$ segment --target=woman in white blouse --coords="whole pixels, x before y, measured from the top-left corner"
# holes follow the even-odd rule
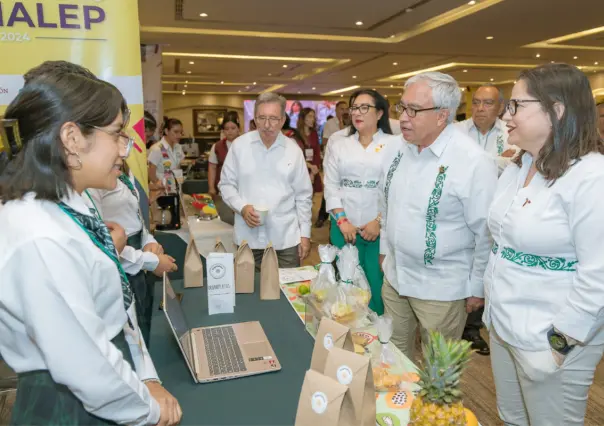
[[[3,358],[18,374],[18,386],[11,424],[177,424],[181,414],[177,401],[162,388],[138,327],[132,293],[107,227],[92,214],[82,199],[82,192],[87,188],[114,190],[126,150],[127,135],[123,132],[127,106],[119,91],[108,83],[74,74],[58,74],[38,78],[24,87],[5,112],[6,118],[18,120],[24,148],[5,170],[0,181],[0,197],[5,204],[0,214],[0,352]]]
[[[161,187],[163,183],[164,178],[171,178],[171,172],[176,172],[180,171],[180,163],[185,157],[184,151],[179,143],[183,136],[183,127],[180,120],[166,117],[163,126],[163,136],[161,140],[152,146],[148,154],[148,160],[149,166],[148,173],[150,182],[155,187]]]
[[[564,64],[549,64],[522,72],[513,90],[504,119],[509,130],[509,143],[522,149],[516,164],[511,165],[502,173],[487,222],[495,242],[484,279],[486,299],[484,321],[490,329],[492,366],[495,380],[499,413],[506,424],[521,425],[583,425],[589,387],[604,350],[604,228],[601,221],[604,216],[604,154],[604,148],[596,130],[596,111],[588,78],[576,67]]]
[[[373,90],[361,89],[352,94],[349,108],[352,120],[352,125],[348,136],[337,140],[329,149],[324,161],[326,209],[331,213],[331,224],[330,237],[332,244],[342,248],[346,243],[355,244],[359,250],[360,263],[367,276],[371,288],[372,296],[369,307],[382,316],[384,309],[381,294],[383,276],[379,263],[379,246],[380,220],[378,216],[379,182],[382,170],[382,163],[387,144],[401,143],[400,137],[392,135],[388,114],[388,103],[382,95]]]

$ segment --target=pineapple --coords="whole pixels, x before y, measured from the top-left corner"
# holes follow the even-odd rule
[[[460,385],[461,374],[470,358],[471,343],[463,340],[456,341],[452,340],[446,340],[442,334],[434,331],[430,331],[428,341],[423,344],[423,354],[424,360],[421,364],[419,373],[420,379],[418,383],[421,388],[411,407],[409,425],[418,426],[466,426],[466,411],[463,406]]]

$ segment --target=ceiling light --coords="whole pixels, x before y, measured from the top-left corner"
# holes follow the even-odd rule
[[[341,93],[340,97],[344,97],[343,96]]]
[[[238,93],[241,93],[241,90],[238,90]]]
[[[383,96],[386,98],[388,98],[388,95]]]
[[[541,55],[538,53],[534,56],[536,56],[536,58],[540,58]]]
[[[465,91],[465,88],[462,87],[461,90],[462,92]]]
[[[189,63],[190,65],[194,65],[194,61],[190,61]]]
[[[363,24],[363,22],[361,21],[357,21],[355,24],[355,25],[360,26],[364,25]]]
[[[258,82],[253,82],[253,85],[256,85],[257,83]]]
[[[466,73],[469,71],[466,69],[464,69],[463,72]]]
[[[186,83],[187,84],[188,84],[188,80],[184,82]]]
[[[594,65],[598,65],[600,63],[596,61],[595,63],[594,61]]]
[[[191,74],[191,71],[187,71],[187,74]]]
[[[268,73],[268,76],[272,76],[272,73]]]
[[[390,34],[390,38],[395,38],[395,36],[393,33],[391,36]]]
[[[472,0],[473,1],[470,1],[469,0],[468,5],[475,5],[476,3],[476,1]]]
[[[576,59],[574,60],[578,59],[578,56],[574,56],[573,59]]]
[[[493,82],[494,80],[494,78],[490,78],[490,81]]]
[[[352,78],[355,79],[358,77],[355,75],[353,75]]]
[[[551,61],[552,64],[556,62],[555,61]]]
[[[200,15],[198,16],[203,17],[208,17],[208,14],[206,13],[200,13]]]
[[[517,82],[517,80],[514,80],[514,84],[518,83]]]
[[[389,86],[392,88],[395,86],[392,84]]]
[[[492,36],[487,36],[486,38],[487,40],[491,40],[495,38]]]
[[[251,87],[249,86],[245,86],[246,89],[249,89]]]
[[[185,95],[186,93],[187,92],[183,90],[182,93],[182,95]]]
[[[316,87],[312,87],[312,90],[316,90]]]
[[[183,86],[186,88],[189,86],[186,84]]]
[[[397,66],[399,64],[397,62],[393,62],[393,66]]]
[[[224,84],[224,81],[221,81],[220,84]]]
[[[296,92],[299,94],[301,94],[301,91]]]
[[[285,64],[281,67],[286,68],[289,66],[286,64]]]
[[[405,9],[406,14],[407,13],[409,13],[413,12],[413,9],[412,8],[409,8]]]

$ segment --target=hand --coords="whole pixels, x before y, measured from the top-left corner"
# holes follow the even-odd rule
[[[472,297],[468,297],[466,300],[466,312],[469,313],[473,312],[479,309],[484,306],[484,298]]]
[[[150,252],[159,256],[159,255],[164,254],[164,250],[162,246],[156,242],[152,242],[147,244],[143,247],[143,252]]]
[[[156,382],[147,382],[146,385],[152,397],[157,401],[160,406],[160,419],[158,423],[159,426],[169,426],[176,425],[180,422],[182,415],[182,410],[176,399],[162,386]]]
[[[168,273],[177,271],[178,268],[175,262],[175,259],[170,256],[163,254],[158,255],[159,262],[157,267],[153,272],[157,277],[162,277],[164,272]]]
[[[339,227],[339,228],[343,235],[346,242],[349,243],[353,244],[356,242],[356,238],[357,228],[352,225],[349,221],[343,221]]]
[[[502,153],[501,156],[504,157],[509,158],[513,157],[516,153],[517,152],[513,149],[508,149]]]
[[[121,253],[127,244],[127,237],[124,228],[120,225],[114,222],[105,222],[105,224],[109,230],[113,241],[113,243],[116,248],[118,254]]]
[[[246,223],[250,228],[255,228],[261,225],[259,216],[252,205],[247,205],[241,210],[241,215]]]
[[[309,167],[312,175],[315,175],[319,173],[319,168],[315,165],[309,164]]]
[[[208,192],[209,194],[212,198],[215,201],[218,194],[216,188],[210,188]]]
[[[380,268],[382,271],[383,273],[383,263],[386,256],[382,254],[380,254],[379,257],[379,264]]]
[[[372,221],[363,226],[360,227],[360,231],[361,237],[367,241],[371,241],[371,242],[375,241],[378,237],[380,233],[380,226],[376,219]]]
[[[301,261],[305,259],[309,254],[311,246],[310,239],[308,238],[302,237],[301,240],[299,247],[298,245],[298,250],[299,256]]]

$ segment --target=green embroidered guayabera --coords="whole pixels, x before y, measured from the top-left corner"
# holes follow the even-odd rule
[[[438,207],[442,194],[443,187],[446,177],[446,173],[449,167],[440,166],[438,174],[436,178],[435,185],[430,197],[426,215],[426,232],[425,236],[426,242],[426,248],[424,252],[424,265],[432,264],[435,254],[437,242],[436,231],[437,226],[436,221],[438,213]]]
[[[571,272],[576,271],[575,265],[579,262],[575,260],[568,260],[562,257],[558,257],[540,256],[528,253],[519,252],[509,247],[504,247],[501,253],[502,258],[521,266],[530,267],[539,267],[545,270]],[[493,254],[497,254],[499,247],[496,242],[494,243],[492,249]]]

